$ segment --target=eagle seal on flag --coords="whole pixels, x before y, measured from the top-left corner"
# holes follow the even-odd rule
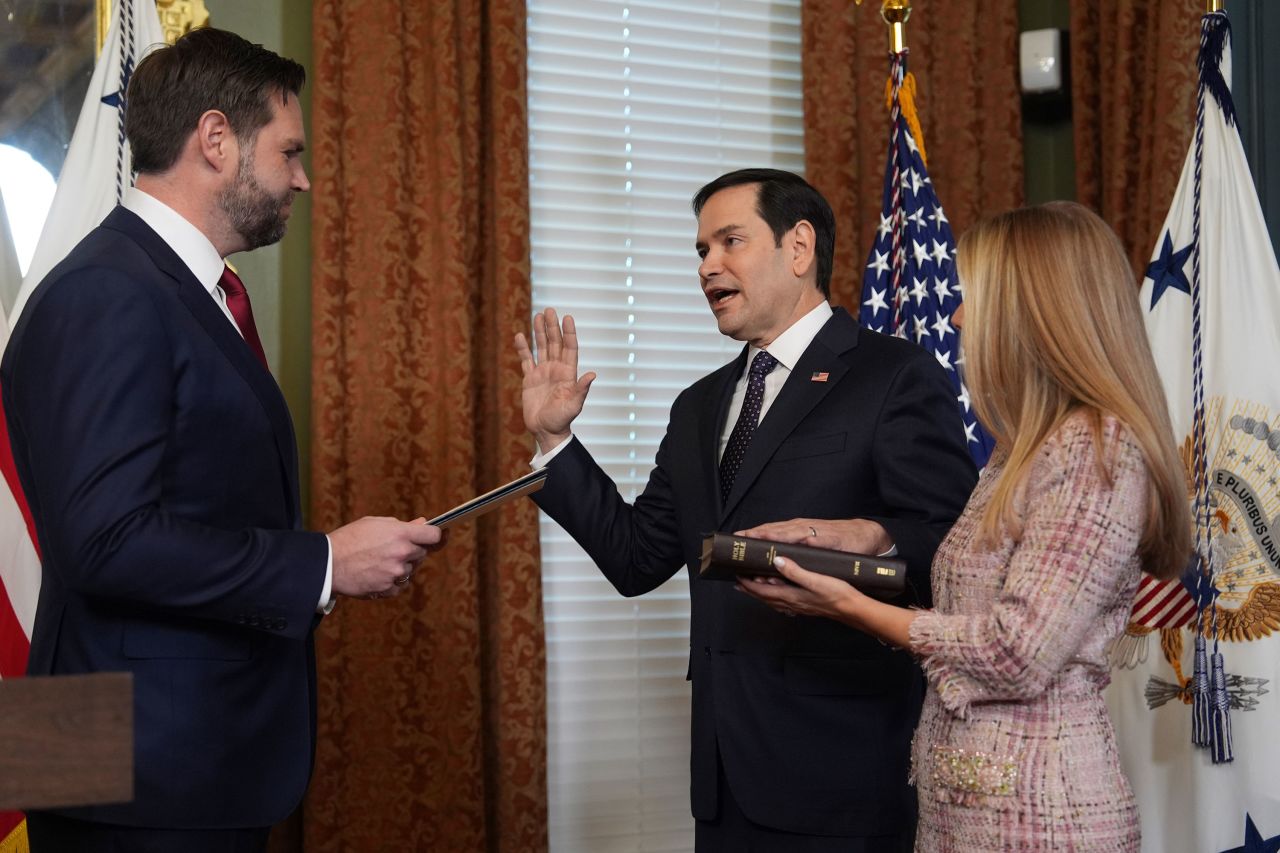
[[[1263,639],[1280,630],[1280,417],[1259,404],[1237,402],[1236,411],[1223,415],[1223,398],[1211,399],[1207,419],[1221,439],[1209,469],[1210,551],[1217,591],[1208,622],[1217,624],[1217,637],[1230,642],[1245,642]],[[1148,707],[1155,708],[1175,698],[1191,704],[1192,678],[1182,670],[1183,630],[1193,630],[1197,604],[1191,591],[1179,581],[1164,582],[1152,580],[1141,588],[1124,638],[1112,653],[1116,664],[1130,669],[1146,657],[1145,637],[1159,631],[1161,652],[1176,676],[1173,682],[1152,676],[1146,688]],[[1232,709],[1252,710],[1266,690],[1267,679],[1228,674],[1227,687]],[[1192,438],[1185,437],[1182,452],[1188,482],[1188,500],[1193,500]]]

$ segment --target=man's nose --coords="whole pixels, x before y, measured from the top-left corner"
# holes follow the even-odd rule
[[[714,252],[708,252],[701,260],[698,269],[699,276],[703,281],[713,276],[721,271],[721,266],[717,256]]]

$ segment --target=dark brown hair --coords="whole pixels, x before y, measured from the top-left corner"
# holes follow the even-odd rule
[[[251,143],[259,130],[271,120],[270,97],[279,96],[284,103],[290,95],[298,95],[305,81],[305,69],[298,63],[252,43],[229,31],[201,27],[182,36],[174,45],[157,48],[140,62],[130,78],[125,103],[125,132],[131,147],[134,170],[141,173],[162,173],[173,166],[202,114],[212,109],[223,113],[243,146]]]
[[[702,187],[694,196],[692,205],[695,216],[699,216],[707,201],[716,193],[735,186],[753,184],[757,186],[757,213],[768,225],[775,239],[776,245],[780,245],[784,235],[801,220],[807,220],[814,229],[816,242],[815,253],[817,262],[816,285],[825,297],[829,298],[835,246],[835,219],[828,202],[816,189],[796,174],[776,169],[750,168],[727,173]]]

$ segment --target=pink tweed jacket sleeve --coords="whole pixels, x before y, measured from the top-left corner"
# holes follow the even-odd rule
[[[934,564],[935,610],[922,613],[911,624],[910,637],[943,706],[963,719],[973,703],[1035,700],[1069,669],[1103,686],[1108,681],[1105,642],[1122,620],[1136,583],[1136,551],[1145,518],[1148,477],[1140,448],[1114,419],[1104,419],[1102,433],[1103,467],[1085,416],[1071,416],[1044,444],[1016,503],[1025,525],[1018,541],[1007,535],[992,545],[979,545],[978,528],[1000,469],[988,467],[965,512],[941,550],[957,557],[948,567]]]

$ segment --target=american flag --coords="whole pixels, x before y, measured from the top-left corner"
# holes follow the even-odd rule
[[[1192,594],[1180,580],[1160,581],[1144,572],[1141,576],[1130,618],[1131,623],[1148,629],[1182,628],[1188,626],[1194,619],[1197,613],[1197,603]]]
[[[891,132],[880,223],[864,274],[860,321],[863,326],[910,340],[931,351],[948,373],[955,391],[971,455],[979,468],[985,465],[994,444],[977,420],[957,367],[961,365],[958,331],[951,324],[951,317],[961,304],[962,296],[955,269],[955,244],[952,231],[929,178],[922,150],[907,121],[915,115],[909,100],[905,115],[903,108],[903,81],[911,92],[915,82],[906,72],[906,50],[891,56]]]

